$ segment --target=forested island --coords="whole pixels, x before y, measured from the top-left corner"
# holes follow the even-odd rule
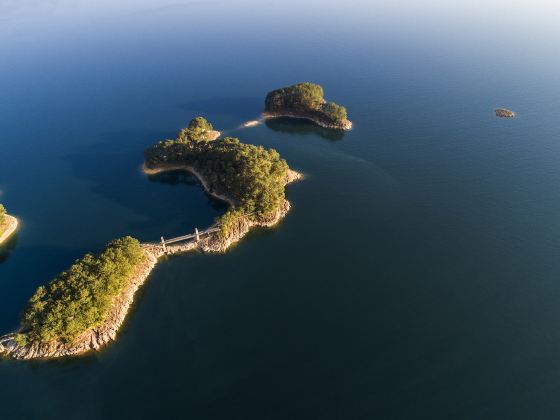
[[[17,229],[18,225],[18,220],[14,217],[8,214],[5,207],[0,203],[0,245],[7,241]]]
[[[348,120],[346,108],[333,102],[327,102],[324,98],[323,88],[319,85],[307,82],[274,90],[268,93],[265,100],[264,118],[281,117],[303,118],[312,121],[321,126],[329,129],[350,130],[352,127],[352,122]]]
[[[222,140],[209,141],[178,135],[176,139],[163,140],[145,151],[145,166],[148,173],[152,173],[166,170],[183,168],[195,174],[202,182],[207,192],[228,202],[231,208],[218,220],[220,227],[220,236],[227,244],[232,234],[238,230],[241,221],[257,224],[267,224],[278,218],[278,214],[288,206],[285,197],[285,185],[297,176],[275,150],[242,143],[236,138],[227,137]],[[226,248],[230,245],[221,246],[215,243],[220,248]]]
[[[146,150],[144,167],[147,174],[170,170],[185,169],[197,176],[208,193],[228,202],[230,206],[226,213],[216,221],[217,231],[199,241],[169,247],[164,251],[159,243],[141,244],[137,239],[126,237],[114,240],[98,254],[87,254],[44,286],[39,287],[28,303],[23,313],[19,331],[0,337],[0,353],[18,359],[49,358],[80,354],[93,350],[98,350],[116,338],[117,331],[123,323],[136,291],[145,281],[160,257],[169,254],[198,249],[209,252],[225,252],[229,246],[239,240],[254,226],[272,226],[282,219],[290,209],[290,204],[285,198],[285,186],[301,176],[290,168],[275,150],[242,143],[234,138],[217,139],[219,135],[203,117],[196,117],[172,139],[161,141]]]

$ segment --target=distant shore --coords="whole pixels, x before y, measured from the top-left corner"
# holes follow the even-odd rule
[[[1,245],[11,237],[17,229],[19,224],[18,219],[10,215],[5,215],[5,229],[1,235],[0,236],[0,245]]]
[[[262,119],[285,118],[292,118],[303,119],[308,120],[320,126],[329,129],[350,131],[353,127],[353,124],[350,120],[346,119],[340,124],[334,124],[325,122],[317,117],[313,115],[302,113],[296,113],[284,111],[282,112],[271,112],[267,111],[262,114]]]

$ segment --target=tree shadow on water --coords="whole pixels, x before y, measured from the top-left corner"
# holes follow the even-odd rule
[[[282,117],[265,119],[265,125],[272,130],[278,132],[290,134],[305,135],[317,135],[326,140],[331,141],[339,141],[344,138],[345,132],[341,130],[335,130],[327,129],[307,120],[294,118]]]
[[[192,226],[209,224],[224,211],[222,203],[206,195],[195,177],[186,171],[174,171],[148,176],[142,173],[141,166],[144,159],[143,150],[162,139],[170,137],[168,133],[161,133],[150,131],[130,131],[101,133],[99,141],[78,147],[66,155],[65,159],[74,176],[86,181],[88,189],[95,194],[91,198],[95,201],[87,203],[90,207],[96,205],[99,209],[99,223],[106,216],[109,208],[102,200],[96,200],[96,195],[131,211],[134,221],[121,214],[123,233],[151,237],[161,229],[174,231],[178,228],[188,230]],[[181,185],[194,188],[168,188]],[[153,188],[159,183],[163,188]]]
[[[177,169],[179,170],[173,170],[147,176],[149,182],[164,184],[172,186],[180,185],[193,186],[197,186],[203,189],[203,187],[196,176],[186,170]],[[227,210],[228,205],[227,203],[208,194],[205,195],[208,197],[208,203],[215,211],[223,211]]]
[[[4,244],[0,245],[0,264],[2,264],[6,262],[9,258],[12,251],[16,248],[18,240],[18,234],[16,231]]]

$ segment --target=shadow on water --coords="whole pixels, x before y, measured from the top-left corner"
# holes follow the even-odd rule
[[[20,313],[38,286],[46,284],[57,275],[70,266],[77,258],[81,258],[88,252],[97,252],[101,248],[66,247],[25,245],[21,243],[17,251],[9,257],[9,263],[2,266],[2,274],[0,274],[0,335],[14,330],[19,323]],[[1,262],[5,262],[7,257],[3,252],[11,252],[16,245],[15,240],[18,238],[11,238],[9,245],[9,250],[0,249]]]
[[[183,110],[206,114],[214,114],[227,115],[242,120],[253,119],[262,112],[264,103],[262,98],[250,97],[239,97],[237,98],[220,98],[197,100],[186,102],[178,106]]]
[[[18,240],[18,234],[16,231],[4,244],[0,245],[0,264],[4,263],[8,260],[10,255],[12,251],[16,248]]]
[[[309,121],[302,119],[279,117],[280,118],[266,119],[265,121],[265,125],[272,130],[277,132],[300,135],[317,135],[328,141],[338,141],[344,139],[345,132],[340,130],[332,130],[321,127]]]
[[[192,226],[203,226],[214,222],[214,218],[224,213],[224,205],[206,194],[194,176],[185,171],[160,174],[148,177],[142,173],[140,168],[143,161],[143,150],[159,140],[170,137],[169,133],[133,131],[103,133],[100,140],[78,148],[64,157],[75,177],[87,181],[88,189],[122,208],[128,209],[130,214],[121,224],[123,233],[137,235],[141,240],[144,235],[152,235],[161,228],[188,230]],[[98,206],[100,214],[105,211],[109,211],[103,200],[88,202],[89,207]],[[174,185],[182,185],[195,188],[175,190]],[[160,184],[162,188],[153,184]]]
[[[153,183],[158,183],[173,186],[180,185],[193,186],[197,186],[203,189],[203,187],[197,177],[186,170],[180,170],[175,170],[147,176],[148,180]],[[208,198],[208,202],[213,209],[217,211],[223,211],[227,210],[228,204],[223,201],[217,199],[206,193]]]

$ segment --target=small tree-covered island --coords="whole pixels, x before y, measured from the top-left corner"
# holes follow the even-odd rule
[[[141,244],[138,240],[128,237],[113,240],[99,253],[86,255],[44,286],[39,287],[23,312],[19,331],[0,337],[0,354],[17,359],[51,358],[81,354],[101,348],[115,339],[133,301],[135,292],[145,281],[160,258],[166,255],[199,249],[206,252],[224,252],[234,243],[238,241],[254,226],[271,227],[280,221],[291,208],[285,197],[285,185],[302,177],[299,173],[292,171],[275,150],[242,143],[238,139],[228,137],[221,139],[210,123],[201,117],[197,117],[173,139],[164,140],[145,150],[144,170],[148,175],[171,170],[187,170],[197,177],[207,193],[228,203],[230,208],[218,219],[211,233],[202,238],[178,245],[163,246],[159,242]]]
[[[265,103],[264,118],[282,117],[301,118],[309,120],[325,128],[343,130],[350,130],[352,127],[352,122],[348,120],[346,108],[333,102],[329,102],[324,99],[324,95],[323,88],[319,85],[307,82],[281,88],[270,92],[266,96]]]
[[[8,214],[5,207],[0,202],[0,245],[7,241],[14,233],[17,229],[18,225],[18,220],[14,217]]]

